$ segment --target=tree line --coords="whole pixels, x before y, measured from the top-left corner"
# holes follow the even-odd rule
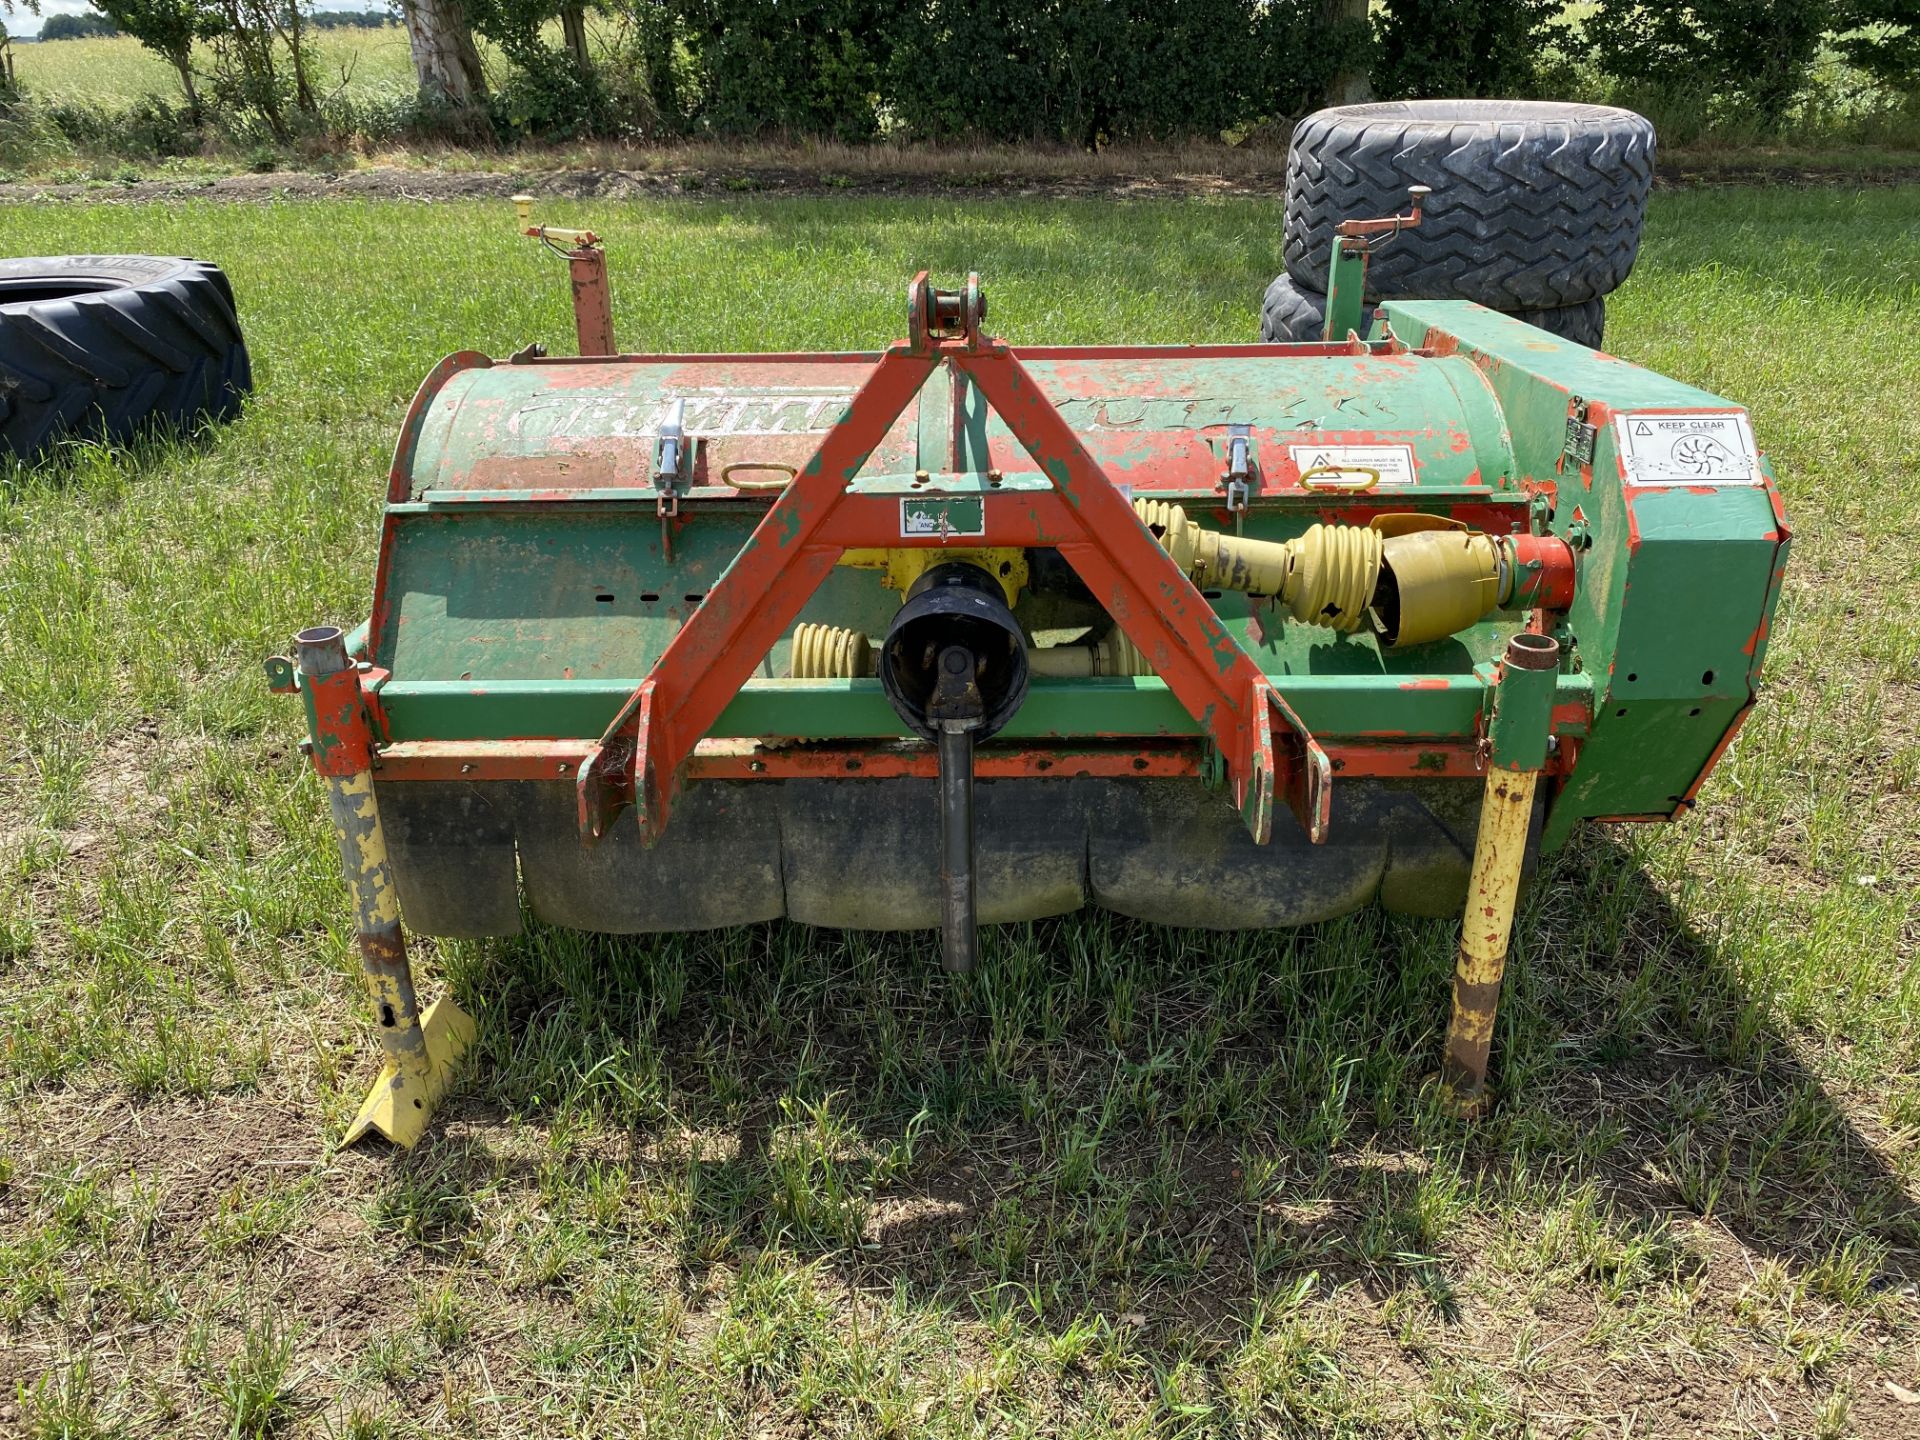
[[[1601,0],[1573,19],[1559,0],[1147,0],[395,0],[418,76],[417,129],[501,137],[776,135],[862,141],[885,135],[1100,144],[1229,134],[1288,119],[1328,101],[1449,95],[1564,94],[1567,66],[1590,64],[1630,96],[1639,87],[1698,94],[1751,118],[1759,129],[1779,126],[1803,95],[1824,45],[1881,83],[1911,96],[1920,85],[1920,0]],[[305,37],[320,20],[308,0],[93,0],[99,15],[172,63],[196,124],[204,107],[203,80],[221,105],[244,108],[282,140],[318,116]],[[502,59],[489,76],[481,41]]]

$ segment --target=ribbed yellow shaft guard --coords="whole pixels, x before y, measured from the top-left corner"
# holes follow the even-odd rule
[[[1279,596],[1296,620],[1350,633],[1363,623],[1378,580],[1382,555],[1382,536],[1370,527],[1316,524],[1285,547],[1293,558]]]
[[[845,679],[866,677],[875,674],[871,643],[865,634],[855,629],[815,623],[803,623],[795,628],[790,653],[790,677],[797,679]]]
[[[870,677],[875,673],[871,640],[863,633],[854,629],[807,622],[795,628],[789,660],[790,679],[842,679]],[[1028,650],[1030,672],[1037,676],[1060,678],[1151,675],[1152,667],[1117,625],[1098,642],[1066,644]]]
[[[1348,633],[1362,625],[1378,578],[1382,552],[1382,535],[1368,527],[1315,525],[1296,540],[1278,543],[1207,531],[1193,525],[1181,506],[1142,498],[1134,503],[1137,515],[1159,539],[1177,564],[1199,588],[1278,596],[1297,620]]]
[[[1136,514],[1157,537],[1178,566],[1199,588],[1279,595],[1292,564],[1292,545],[1243,538],[1205,530],[1193,525],[1182,507],[1162,501],[1139,499],[1135,501]]]

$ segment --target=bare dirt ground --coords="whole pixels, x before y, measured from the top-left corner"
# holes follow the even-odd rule
[[[757,194],[802,197],[1004,197],[1128,199],[1282,195],[1285,183],[1285,151],[1276,150],[1226,166],[1149,163],[1138,169],[1114,169],[1111,160],[1087,156],[1083,174],[1072,174],[1073,157],[1046,157],[1053,163],[1032,166],[909,157],[892,166],[884,154],[841,169],[832,158],[824,163],[713,163],[698,154],[686,163],[654,162],[643,168],[591,165],[547,169],[481,170],[377,164],[365,168],[45,183],[31,181],[0,184],[0,203],[63,200],[134,203],[174,200],[262,201],[336,198],[433,201],[500,198],[521,192],[568,199],[725,198]],[[1920,181],[1920,155],[1910,163],[1889,157],[1858,163],[1834,163],[1823,158],[1683,152],[1661,165],[1655,181],[1660,188],[1766,184],[1793,186],[1876,186]]]

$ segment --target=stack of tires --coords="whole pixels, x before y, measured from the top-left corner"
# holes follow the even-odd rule
[[[1338,222],[1406,213],[1410,185],[1430,187],[1421,225],[1376,245],[1367,270],[1367,302],[1383,299],[1455,299],[1475,301],[1582,344],[1598,347],[1603,340],[1605,296],[1624,282],[1636,258],[1654,168],[1655,136],[1651,122],[1627,109],[1551,102],[1447,99],[1368,104],[1324,109],[1305,118],[1294,131],[1288,163],[1283,246],[1285,270],[1265,292],[1261,333],[1265,341],[1318,340],[1323,334],[1330,251]]]

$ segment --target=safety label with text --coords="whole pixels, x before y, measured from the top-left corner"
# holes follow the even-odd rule
[[[901,537],[938,536],[945,538],[978,537],[985,534],[984,503],[980,495],[947,497],[933,496],[906,497],[901,500]]]
[[[1327,444],[1323,445],[1290,445],[1290,456],[1299,471],[1302,485],[1308,488],[1331,489],[1369,489],[1379,486],[1404,486],[1416,483],[1416,471],[1412,447],[1406,444]]]
[[[1756,484],[1763,482],[1749,418],[1742,412],[1658,413],[1625,413],[1616,417],[1620,454],[1628,483],[1645,486]]]

